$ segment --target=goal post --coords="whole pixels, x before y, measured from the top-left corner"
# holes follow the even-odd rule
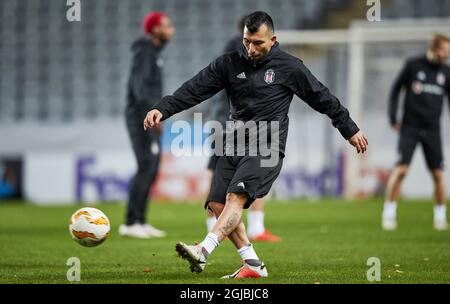
[[[344,179],[344,195],[348,198],[356,198],[361,191],[361,174],[367,166],[380,164],[384,161],[381,156],[373,156],[374,152],[383,155],[382,147],[387,144],[392,151],[385,160],[385,167],[391,167],[393,163],[395,148],[390,146],[395,143],[392,135],[381,136],[380,132],[385,132],[389,129],[387,117],[387,98],[393,78],[408,56],[423,54],[426,49],[428,41],[437,33],[450,35],[450,18],[412,19],[384,20],[378,22],[358,21],[353,21],[348,29],[312,30],[289,30],[277,32],[277,37],[283,47],[293,50],[314,46],[328,47],[339,46],[346,49],[347,71],[332,70],[336,73],[345,74],[346,84],[346,94],[345,103],[355,121],[363,129],[369,134],[369,147],[372,158],[364,156],[355,156],[355,150],[347,144],[345,148]],[[382,142],[385,138],[389,142]]]

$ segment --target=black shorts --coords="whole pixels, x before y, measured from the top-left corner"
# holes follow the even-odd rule
[[[205,208],[208,208],[208,203],[212,201],[225,204],[227,193],[245,193],[248,198],[244,208],[247,209],[257,198],[261,198],[268,194],[273,183],[279,175],[282,167],[283,160],[281,157],[275,166],[269,167],[265,167],[261,166],[262,156],[219,156],[212,180],[210,192],[205,204]]]
[[[441,137],[440,132],[440,128],[421,128],[406,126],[402,126],[398,147],[399,156],[398,165],[409,165],[412,159],[416,147],[419,142],[422,146],[425,158],[429,170],[439,169],[443,169],[443,154]]]

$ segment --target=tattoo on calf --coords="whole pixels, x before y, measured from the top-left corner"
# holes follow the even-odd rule
[[[224,227],[220,227],[219,229],[221,233],[225,236],[227,236],[235,229],[237,224],[238,224],[240,219],[239,214],[238,212],[233,212],[229,217]]]

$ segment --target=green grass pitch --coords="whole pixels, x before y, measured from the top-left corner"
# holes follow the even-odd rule
[[[266,206],[266,226],[284,239],[280,244],[255,243],[256,251],[268,266],[269,278],[257,280],[231,280],[240,283],[369,283],[366,278],[368,257],[378,257],[381,263],[381,283],[450,283],[450,231],[439,232],[432,229],[432,206],[430,202],[413,201],[401,203],[398,209],[399,219],[399,230],[389,232],[380,229],[381,200],[350,202],[331,198],[312,203],[303,201],[277,202],[268,202]],[[42,207],[19,203],[0,203],[0,283],[67,283],[66,274],[69,268],[65,263],[69,257],[78,257],[81,262],[81,283],[231,283],[220,279],[221,276],[235,271],[241,264],[238,254],[229,241],[225,241],[211,256],[205,271],[200,274],[190,273],[187,262],[177,257],[174,248],[177,241],[189,243],[202,240],[205,235],[205,214],[200,203],[182,204],[171,204],[155,203],[150,206],[150,220],[156,227],[166,230],[170,236],[164,239],[139,240],[120,237],[117,232],[124,215],[124,206],[120,204],[105,204],[94,206],[105,212],[112,222],[111,236],[104,244],[94,248],[85,248],[74,242],[69,235],[68,222],[71,214],[82,206],[56,207]]]

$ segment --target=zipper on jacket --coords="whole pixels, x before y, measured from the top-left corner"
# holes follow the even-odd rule
[[[252,95],[256,94],[255,93],[255,83],[254,83],[256,76],[255,78],[256,70],[256,65],[257,65],[256,61],[253,61],[252,63],[252,67],[250,77],[250,86],[251,84],[250,90]]]

